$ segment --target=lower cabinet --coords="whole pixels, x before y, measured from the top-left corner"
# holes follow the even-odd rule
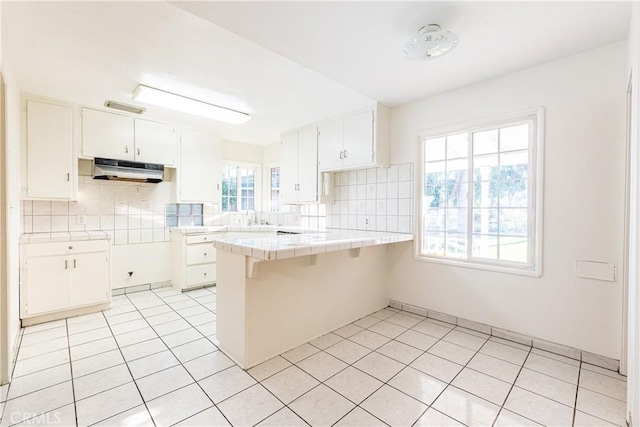
[[[216,233],[186,233],[176,230],[171,231],[172,282],[174,286],[184,290],[192,288],[202,287],[216,282],[216,274],[217,270],[216,257],[216,250],[213,243],[216,236]]]
[[[21,303],[21,318],[23,319],[95,305],[109,303],[110,296],[109,242],[105,240],[83,241],[28,244],[21,245],[21,281],[20,285]]]

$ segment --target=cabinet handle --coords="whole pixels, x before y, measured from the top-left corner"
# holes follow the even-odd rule
[[[66,181],[69,182],[70,182],[70,173],[67,173],[66,176]]]
[[[129,151],[128,146],[125,146],[125,154],[128,154]]]
[[[75,269],[77,266],[77,261],[75,258],[73,261],[73,268]]]
[[[65,260],[65,270],[68,269],[68,260]]]
[[[220,185],[219,182],[216,186],[217,190],[220,190]]]
[[[204,254],[205,258],[207,255],[206,251]]]
[[[344,150],[344,158],[346,159],[348,156],[348,151],[346,150]]]
[[[137,152],[138,157],[140,154],[140,150],[138,147]]]
[[[72,250],[73,248],[73,246],[69,246],[68,249]]]
[[[343,155],[344,152],[342,151],[340,151],[340,159],[343,159],[344,158]]]
[[[204,276],[207,276],[207,273],[205,271]]]

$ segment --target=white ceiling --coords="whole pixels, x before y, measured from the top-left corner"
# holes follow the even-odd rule
[[[139,82],[250,113],[254,118],[244,125],[230,125],[151,107],[145,117],[216,131],[223,138],[263,145],[278,141],[280,133],[364,106],[375,100],[393,106],[625,39],[632,3],[626,2],[312,2],[112,2],[2,2],[3,68],[9,65],[22,91],[99,107],[108,99],[131,103],[131,92]],[[411,62],[402,58],[401,45],[423,25],[434,22],[458,34],[461,44],[448,55],[429,62]]]

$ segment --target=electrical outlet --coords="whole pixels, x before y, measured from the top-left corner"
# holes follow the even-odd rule
[[[86,216],[84,215],[78,215],[77,218],[77,225],[82,225],[86,224]]]
[[[369,223],[369,218],[367,217],[365,217],[365,224],[364,222],[365,228],[368,228],[370,224]]]

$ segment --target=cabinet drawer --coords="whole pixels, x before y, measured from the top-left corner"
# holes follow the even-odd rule
[[[188,235],[186,239],[188,245],[189,244],[195,244],[200,243],[213,242],[216,235],[217,234],[199,234],[195,235]]]
[[[186,278],[187,286],[190,286],[212,282],[216,281],[216,264],[212,263],[213,264],[206,264],[194,266],[187,267],[187,271]]]
[[[187,264],[189,265],[206,263],[215,262],[216,258],[216,251],[212,243],[206,243],[202,244],[187,245]]]
[[[80,253],[104,251],[108,250],[108,240],[92,240],[90,241],[73,241],[65,242],[43,243],[37,243],[25,244],[23,245],[25,257],[39,256],[68,255]]]

